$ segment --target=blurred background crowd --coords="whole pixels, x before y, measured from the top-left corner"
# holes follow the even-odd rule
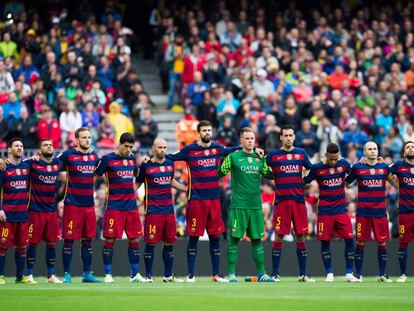
[[[246,125],[256,130],[257,145],[267,150],[280,147],[279,134],[281,125],[290,124],[296,128],[296,146],[304,148],[315,163],[322,157],[329,142],[339,143],[343,157],[354,163],[361,157],[363,144],[370,140],[377,142],[381,154],[389,164],[399,158],[403,142],[414,139],[413,121],[414,81],[414,4],[410,1],[342,1],[333,3],[318,1],[234,0],[190,1],[145,1],[133,4],[129,1],[106,0],[101,2],[75,1],[76,5],[69,5],[62,1],[52,1],[41,11],[29,2],[7,1],[0,8],[2,17],[0,51],[0,149],[5,148],[5,142],[14,135],[23,137],[26,149],[35,148],[39,139],[51,137],[57,150],[68,148],[74,145],[73,131],[82,125],[92,128],[94,146],[101,151],[114,148],[121,132],[129,131],[135,135],[139,150],[148,150],[158,133],[157,117],[153,109],[165,109],[155,106],[145,89],[135,65],[139,55],[154,60],[158,66],[163,90],[167,94],[166,109],[185,113],[176,126],[178,148],[197,140],[196,125],[199,120],[210,120],[215,128],[215,140],[230,147],[239,144],[238,131]],[[271,221],[273,194],[271,184],[264,183],[262,191],[263,205],[268,238],[272,238]],[[318,187],[312,184],[306,187],[310,226],[309,237],[314,236]],[[184,236],[186,195],[174,192],[177,214],[177,233]],[[387,198],[392,231],[396,236],[396,213],[397,189],[388,187]],[[347,188],[348,211],[354,216],[357,197],[356,188]],[[105,204],[105,184],[98,184],[96,194],[96,208],[100,211]],[[228,180],[223,181],[223,212],[226,216],[231,186]],[[142,12],[136,11],[139,20],[134,23],[130,6],[136,9],[142,6]],[[176,177],[186,181],[186,172],[180,165]]]

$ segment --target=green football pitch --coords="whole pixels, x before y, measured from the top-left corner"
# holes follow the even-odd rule
[[[75,278],[72,284],[46,284],[44,278],[37,277],[38,284],[31,285],[23,284],[14,284],[13,279],[7,278],[7,284],[0,286],[1,310],[22,310],[26,311],[63,310],[77,311],[82,310],[108,310],[112,311],[119,310],[156,310],[190,310],[194,311],[203,310],[271,310],[270,308],[279,307],[283,310],[380,310],[411,310],[414,306],[414,278],[406,283],[378,283],[376,279],[371,277],[365,278],[363,283],[355,284],[347,283],[343,280],[337,280],[333,283],[325,283],[322,278],[317,278],[317,283],[298,283],[296,278],[283,278],[281,283],[248,283],[240,281],[236,283],[211,283],[208,278],[197,278],[197,283],[162,283],[162,278],[155,278],[155,282],[151,284],[129,283],[128,279],[124,277],[115,278],[115,283],[109,284],[80,284],[80,278]]]

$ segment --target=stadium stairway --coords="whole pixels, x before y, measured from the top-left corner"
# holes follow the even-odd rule
[[[167,95],[162,92],[162,87],[158,72],[158,68],[153,60],[145,60],[141,57],[138,56],[133,59],[138,72],[138,78],[142,81],[144,89],[148,92],[152,101],[155,105],[153,112],[153,118],[158,124],[159,132],[158,137],[164,138],[167,142],[168,151],[173,152],[177,150],[176,133],[175,127],[177,122],[182,118],[183,114],[182,112],[173,112],[166,109]]]

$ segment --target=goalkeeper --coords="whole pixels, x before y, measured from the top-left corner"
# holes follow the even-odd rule
[[[255,138],[255,132],[249,127],[241,128],[240,138],[243,149],[227,156],[219,170],[219,174],[221,177],[231,172],[232,180],[232,192],[229,221],[230,235],[227,246],[228,272],[230,282],[237,282],[235,268],[238,256],[238,243],[245,233],[251,239],[252,249],[252,256],[256,265],[258,282],[276,282],[265,273],[264,264],[264,250],[261,240],[264,236],[264,219],[262,208],[260,185],[260,174],[270,179],[273,179],[273,174],[266,164],[265,159],[261,158],[254,152]]]

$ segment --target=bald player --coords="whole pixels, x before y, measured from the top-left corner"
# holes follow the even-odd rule
[[[356,163],[352,168],[346,180],[349,184],[357,180],[358,192],[358,200],[356,218],[356,247],[355,254],[356,278],[362,283],[364,249],[366,242],[371,240],[371,234],[372,232],[377,243],[377,254],[379,269],[379,273],[378,282],[393,282],[386,274],[387,251],[386,247],[386,243],[390,238],[385,199],[386,195],[385,186],[387,180],[395,186],[395,183],[390,175],[390,167],[385,163],[379,163],[378,158],[378,148],[377,144],[371,141],[364,144],[364,154],[366,158],[366,163]]]
[[[162,241],[164,244],[162,253],[162,257],[164,262],[164,273],[163,282],[183,282],[184,280],[176,278],[173,274],[174,244],[176,240],[176,221],[173,204],[172,191],[172,187],[181,191],[187,191],[187,187],[174,179],[174,162],[170,160],[166,159],[167,145],[166,141],[161,138],[156,138],[153,144],[152,151],[154,156],[151,161],[142,164],[140,168],[137,183],[138,189],[143,183],[145,186],[145,216],[144,235],[145,245],[144,258],[146,269],[146,277],[149,282],[153,282],[152,270],[154,259],[154,249],[156,244]]]

